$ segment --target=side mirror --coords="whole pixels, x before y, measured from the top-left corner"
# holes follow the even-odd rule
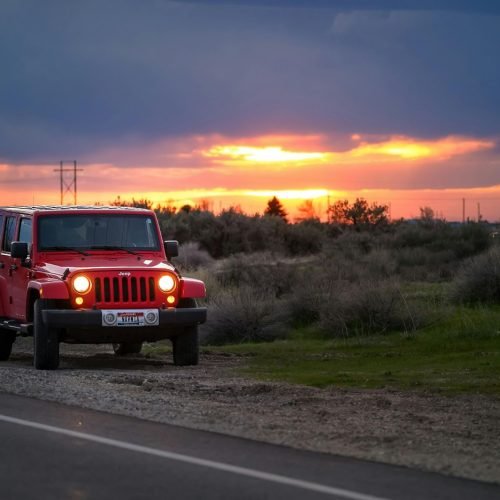
[[[174,240],[167,240],[165,241],[164,242],[164,247],[166,255],[168,260],[179,255],[179,245],[178,241]]]
[[[15,241],[11,243],[11,257],[14,258],[19,258],[23,262],[25,261],[29,254],[28,249],[28,243],[24,242]]]

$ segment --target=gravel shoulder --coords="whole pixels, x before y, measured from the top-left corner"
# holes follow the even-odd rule
[[[500,398],[475,395],[451,397],[424,393],[375,390],[318,389],[281,383],[266,383],[245,378],[236,374],[244,359],[236,356],[202,355],[200,365],[195,367],[174,367],[170,359],[150,358],[141,355],[120,359],[115,358],[110,346],[61,346],[62,359],[60,371],[36,371],[32,366],[31,339],[17,339],[9,362],[0,364],[0,391],[193,428],[212,431],[304,449],[391,463],[473,479],[500,483]]]

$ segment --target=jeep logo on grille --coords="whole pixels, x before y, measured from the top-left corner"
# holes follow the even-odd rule
[[[131,272],[119,272],[118,274],[119,276],[123,276],[127,277],[131,276]]]

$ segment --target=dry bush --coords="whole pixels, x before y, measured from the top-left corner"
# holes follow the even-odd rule
[[[424,247],[415,247],[413,248],[402,248],[398,250],[393,250],[399,273],[402,278],[411,281],[439,281],[448,280],[453,276],[453,271],[456,267],[456,257],[451,249],[437,251],[433,251]]]
[[[456,303],[500,303],[500,247],[495,246],[485,253],[475,257],[466,262],[457,274],[452,284],[450,295],[451,300]]]
[[[366,281],[358,284],[344,284],[340,287],[332,288],[329,299],[321,306],[319,325],[326,333],[335,336],[347,336],[377,333],[382,333],[393,330],[400,330],[405,331],[415,329],[415,322],[398,285],[390,281]]]
[[[290,255],[305,255],[316,254],[321,251],[325,237],[325,233],[321,225],[321,224],[308,221],[305,221],[300,223],[289,225],[285,236],[285,241],[286,247]]]
[[[357,260],[360,255],[364,255],[368,253],[377,246],[377,241],[379,240],[379,236],[368,232],[364,232],[346,231],[335,240],[334,244],[343,252],[345,256],[353,260]]]
[[[211,300],[209,319],[201,328],[201,341],[206,344],[220,344],[265,341],[270,341],[284,336],[286,332],[284,326],[285,312],[279,301],[271,294],[266,293],[259,289],[246,286],[236,288],[223,289],[218,295]]]
[[[179,255],[174,262],[178,265],[180,269],[190,271],[203,267],[208,267],[212,264],[214,260],[207,251],[199,248],[199,244],[194,242],[187,242],[179,246]]]
[[[393,253],[387,249],[375,249],[361,258],[360,265],[363,266],[366,272],[365,274],[373,278],[387,278],[394,277],[398,271],[398,263]]]
[[[239,254],[228,258],[218,262],[216,270],[215,270],[217,278],[223,287],[244,286],[254,287],[272,294],[276,297],[280,297],[292,290],[295,283],[298,270],[297,262],[289,259],[282,259],[278,258],[269,252],[261,252],[252,254]]]
[[[398,283],[391,280],[380,280],[366,279],[359,282],[353,282],[316,275],[292,295],[288,298],[288,309],[291,322],[294,326],[316,324],[325,335],[337,337],[400,331],[406,332],[413,331],[433,320],[433,309],[420,301],[408,299],[403,293]]]
[[[293,292],[287,298],[288,321],[294,326],[304,326],[319,322],[320,316],[320,312],[325,302],[330,300],[332,293],[332,288],[340,285],[343,281],[335,268],[330,268],[328,272],[322,272],[319,268],[309,270],[299,277],[297,284]]]

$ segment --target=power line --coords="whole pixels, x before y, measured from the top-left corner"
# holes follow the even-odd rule
[[[64,206],[64,199],[66,194],[73,195],[73,204],[76,205],[77,203],[77,172],[83,171],[83,169],[77,169],[77,160],[72,160],[73,168],[64,168],[64,163],[71,163],[71,161],[65,161],[61,160],[59,169],[54,169],[54,172],[59,172],[60,180],[60,204]],[[68,172],[73,174],[72,176],[64,175],[68,173]]]

